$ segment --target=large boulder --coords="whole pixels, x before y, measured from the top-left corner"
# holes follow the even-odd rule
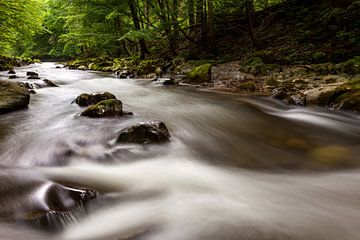
[[[82,94],[77,97],[74,102],[80,106],[83,107],[96,104],[104,100],[115,99],[116,99],[116,96],[108,92],[100,92],[96,93],[88,94],[86,93]]]
[[[208,63],[207,63],[194,68],[185,76],[185,82],[188,82],[194,84],[200,84],[205,82],[209,82],[211,79],[211,74],[212,64]]]
[[[147,122],[142,122],[124,129],[122,130],[116,140],[117,143],[129,143],[144,144],[148,144],[165,143],[170,141],[170,135],[166,126],[163,122],[159,121],[149,121]]]
[[[27,89],[23,87],[19,86],[19,84],[10,82],[8,81],[0,81],[0,113],[3,113],[18,109],[27,107],[29,103],[30,99],[30,95]]]
[[[104,100],[88,108],[80,114],[82,115],[80,116],[84,116],[92,118],[113,117],[118,117],[131,114],[131,113],[124,112],[122,108],[122,103],[120,100],[116,99],[110,99],[108,100]]]

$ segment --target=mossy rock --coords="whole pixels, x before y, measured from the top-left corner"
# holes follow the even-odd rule
[[[240,83],[238,89],[239,90],[244,91],[248,91],[252,92],[256,91],[256,84],[253,82],[249,81],[249,82]]]
[[[349,60],[342,64],[341,71],[341,72],[352,75],[360,74],[360,55]]]
[[[353,79],[339,86],[335,90],[320,94],[318,101],[320,105],[325,106],[332,106],[336,109],[356,112],[360,112],[360,78],[356,79]]]
[[[211,73],[212,65],[211,63],[207,63],[194,68],[194,69],[187,74],[185,78],[187,81],[188,79],[190,83],[194,83],[198,84],[206,82],[209,82],[211,79]]]
[[[90,94],[84,93],[78,96],[74,101],[77,104],[82,107],[86,107],[87,106],[96,104],[104,100],[115,99],[116,99],[116,96],[114,94],[107,92],[97,92],[99,93],[94,93]]]
[[[30,95],[27,89],[19,85],[19,84],[7,81],[0,81],[0,113],[5,113],[10,111],[19,109],[27,107],[30,101]]]
[[[341,104],[340,109],[341,110],[351,111],[356,112],[360,112],[360,91],[353,94],[347,94],[347,93],[342,96],[344,99]]]
[[[113,117],[118,117],[131,113],[127,113],[123,112],[122,106],[122,102],[120,100],[116,99],[110,99],[108,100],[104,100],[100,102],[95,105],[88,108],[80,114],[82,115],[80,116],[84,116],[92,118]]]
[[[271,87],[275,87],[279,86],[280,82],[278,80],[277,81],[275,77],[270,77],[266,79],[265,83],[266,85]]]
[[[311,157],[317,162],[327,167],[338,167],[345,166],[351,164],[350,162],[346,160],[352,153],[350,150],[345,147],[341,146],[335,146],[330,146],[318,147],[312,150],[311,153]]]

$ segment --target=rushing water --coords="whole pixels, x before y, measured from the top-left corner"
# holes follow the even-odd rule
[[[161,83],[129,79],[115,79],[111,74],[86,71],[58,69],[51,63],[43,63],[16,69],[18,76],[24,76],[27,70],[37,71],[42,78],[50,79],[61,87],[36,89],[37,93],[32,96],[29,108],[0,116],[0,163],[3,167],[0,176],[0,215],[3,220],[0,224],[1,239],[64,239],[95,239],[204,240],[273,239],[356,240],[360,239],[360,172],[356,169],[360,164],[360,136],[359,115],[334,113],[320,108],[293,108],[264,98],[207,92],[188,87],[165,87]],[[56,182],[91,188],[101,193],[85,210],[81,207],[73,212],[46,216],[48,220],[65,227],[61,232],[44,231],[8,219],[22,218],[34,207],[46,210],[44,191]],[[72,102],[78,94],[109,90],[124,102],[124,110],[133,112],[135,116],[128,118],[104,119],[91,119],[80,117],[81,108]],[[155,146],[115,145],[114,140],[121,129],[143,120],[162,120],[168,127],[172,138],[169,144]],[[0,78],[6,78],[6,73],[1,73]]]

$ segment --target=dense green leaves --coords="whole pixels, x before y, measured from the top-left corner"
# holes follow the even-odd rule
[[[216,35],[215,20],[229,14],[245,12],[245,0],[11,0],[0,0],[0,51],[9,54],[44,57],[71,57],[122,56],[137,53],[143,58],[147,54],[158,54],[164,56],[176,55],[183,46],[185,41],[192,42],[201,40],[203,48],[208,50],[210,54],[216,54]],[[282,0],[253,0],[254,10],[261,10]]]
[[[43,4],[42,0],[0,0],[0,52],[3,54],[7,54],[18,55],[27,50],[28,45],[35,33],[36,33],[42,29],[43,17],[44,17]]]

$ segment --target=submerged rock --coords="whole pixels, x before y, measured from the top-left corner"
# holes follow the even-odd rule
[[[53,87],[60,87],[58,85],[54,84],[51,80],[45,79],[42,81],[48,85],[46,86]]]
[[[26,73],[26,76],[38,76],[38,73],[30,71]]]
[[[0,218],[3,220],[10,220],[23,221],[34,224],[38,226],[54,229],[63,227],[63,224],[60,224],[64,213],[69,213],[76,209],[81,205],[85,204],[97,197],[97,192],[92,190],[71,188],[46,180],[37,174],[26,170],[12,169],[4,168],[0,174]]]
[[[34,75],[30,76],[26,79],[33,80],[37,80],[42,79],[38,76]]]
[[[116,99],[110,99],[108,100],[104,100],[100,102],[95,105],[88,108],[80,114],[82,115],[80,116],[84,116],[92,118],[113,117],[118,117],[131,114],[132,113],[123,112],[122,107],[122,103],[120,100]]]
[[[169,79],[168,79],[164,81],[163,80],[163,85],[178,85],[177,81],[175,79],[171,78]]]
[[[134,76],[134,74],[128,70],[124,70],[126,71],[119,71],[115,72],[116,79],[117,78],[124,79],[129,78],[133,78]]]
[[[289,104],[295,105],[298,106],[305,106],[306,102],[306,99],[304,95],[298,94],[297,94],[290,96],[290,98],[288,100]]]
[[[19,77],[16,75],[9,75],[9,79],[15,79]]]
[[[24,82],[19,82],[18,84],[23,87],[27,89],[32,89],[41,88],[38,84],[30,82],[31,81],[22,81]]]
[[[8,81],[0,81],[0,113],[3,113],[18,109],[27,107],[29,103],[30,99],[30,95],[27,89],[23,87],[19,86],[19,84],[10,82]]]
[[[87,106],[96,104],[104,100],[115,99],[116,99],[116,96],[111,93],[107,92],[100,92],[96,93],[88,94],[85,93],[80,95],[73,101],[81,107],[85,107]]]
[[[146,122],[142,122],[124,129],[122,130],[116,140],[117,143],[127,143],[146,144],[165,143],[170,141],[170,135],[166,126],[163,122],[159,121],[150,121]]]
[[[9,70],[8,73],[9,74],[15,74],[17,73],[13,70]]]

